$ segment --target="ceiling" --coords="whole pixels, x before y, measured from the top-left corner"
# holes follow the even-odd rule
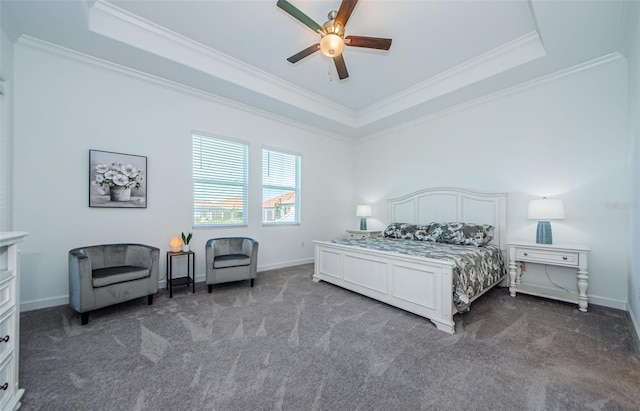
[[[631,2],[620,1],[434,0],[411,0],[359,1],[346,27],[346,34],[393,38],[390,51],[346,47],[343,54],[349,73],[347,80],[339,80],[331,59],[317,52],[295,64],[289,63],[286,58],[317,42],[320,36],[276,6],[276,0],[121,0],[27,1],[1,0],[3,29],[15,38],[25,35],[242,103],[296,121],[347,137],[362,137],[504,89],[597,59],[619,58],[623,55],[627,28],[626,17]],[[339,8],[340,0],[322,1],[288,0],[320,25],[326,21],[328,12]]]

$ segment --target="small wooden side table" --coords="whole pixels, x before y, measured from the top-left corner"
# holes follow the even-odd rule
[[[195,252],[191,251],[186,252],[182,251],[175,252],[167,251],[167,267],[166,276],[167,280],[166,287],[170,292],[170,299],[172,296],[173,286],[180,285],[192,285],[192,292],[195,293]],[[172,259],[179,256],[187,256],[187,275],[183,277],[173,278],[172,271]]]

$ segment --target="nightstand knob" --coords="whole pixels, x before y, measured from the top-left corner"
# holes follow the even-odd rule
[[[563,256],[563,260],[565,260],[565,262],[568,258],[569,257]]]
[[[526,252],[525,251],[524,256],[528,256],[528,253]]]

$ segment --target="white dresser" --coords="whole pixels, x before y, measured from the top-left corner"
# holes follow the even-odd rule
[[[18,376],[19,366],[19,250],[18,245],[28,233],[24,232],[1,232],[0,237],[0,410],[5,411],[18,409],[24,390],[19,388],[19,380]]]

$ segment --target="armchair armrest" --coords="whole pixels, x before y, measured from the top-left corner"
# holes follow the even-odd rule
[[[80,249],[74,249],[69,252],[68,260],[69,262],[69,302],[77,311],[82,312],[92,309],[95,304],[95,300],[92,301],[86,297],[93,295],[92,286],[92,266],[90,258]],[[80,307],[80,295],[84,293],[83,302],[84,307]]]

